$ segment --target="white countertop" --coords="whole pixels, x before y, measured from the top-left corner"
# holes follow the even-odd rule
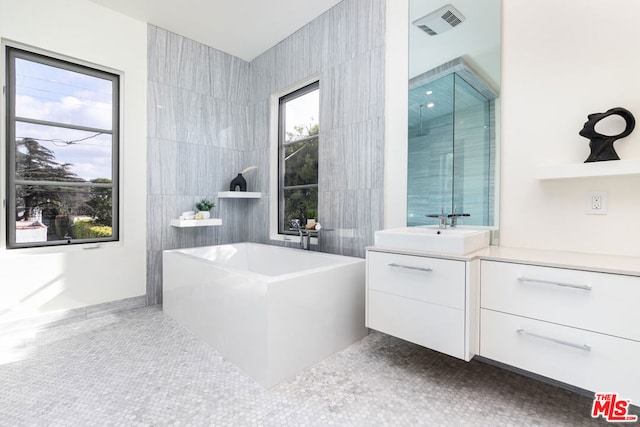
[[[481,251],[474,252],[464,255],[453,254],[437,252],[432,252],[400,249],[396,247],[371,246],[364,249],[378,252],[393,253],[412,256],[419,256],[443,259],[465,261],[470,261],[476,259]]]
[[[585,253],[575,252],[502,247],[503,246],[492,246],[472,254],[482,259],[510,262],[514,262],[555,267],[603,272],[608,273],[640,276],[640,257],[618,255]]]
[[[409,251],[399,249],[371,246],[367,250],[396,253],[408,255],[419,256],[465,261],[471,261],[476,259],[518,263],[563,268],[636,276],[640,276],[640,257],[619,255],[601,254],[519,248],[514,248],[498,246],[493,246],[465,255],[456,255],[431,252]]]

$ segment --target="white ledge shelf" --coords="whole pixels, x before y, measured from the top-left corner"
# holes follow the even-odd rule
[[[190,220],[172,219],[169,224],[174,227],[184,228],[185,227],[195,227],[214,226],[218,226],[222,225],[222,220],[219,218],[212,218],[208,219],[198,219]]]
[[[607,161],[584,163],[547,166],[539,168],[537,175],[537,179],[542,180],[550,180],[595,177],[630,175],[640,175],[640,160],[613,160]]]
[[[258,192],[235,191],[222,191],[218,193],[218,198],[235,198],[240,199],[238,198],[251,199],[257,199],[262,197],[262,193]]]

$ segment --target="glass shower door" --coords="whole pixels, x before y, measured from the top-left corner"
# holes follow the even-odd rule
[[[451,209],[452,213],[470,215],[459,218],[458,224],[471,225],[486,225],[491,224],[493,204],[490,200],[490,190],[493,186],[493,182],[486,178],[493,176],[491,169],[491,136],[490,101],[466,81],[458,75],[454,74],[453,145],[453,197]]]

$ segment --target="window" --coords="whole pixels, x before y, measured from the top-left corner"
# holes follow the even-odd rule
[[[7,47],[7,193],[7,247],[12,248],[109,241],[118,240],[118,188],[119,76],[108,72],[11,47]]]
[[[279,199],[278,210],[278,233],[283,234],[295,234],[291,229],[292,221],[298,220],[300,224],[304,225],[306,220],[316,218],[318,206],[318,174],[319,114],[319,82],[315,82],[284,96],[279,99],[279,130],[278,143],[279,161],[278,165],[279,179],[278,195]]]

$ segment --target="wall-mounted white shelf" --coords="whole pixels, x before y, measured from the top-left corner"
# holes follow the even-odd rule
[[[178,228],[187,227],[195,227],[214,226],[218,226],[222,225],[222,220],[219,218],[212,218],[208,219],[198,219],[190,220],[172,219],[169,224],[174,227],[180,227]]]
[[[627,175],[640,175],[640,160],[614,160],[607,161],[584,163],[546,166],[539,168],[537,175],[537,179],[542,180],[570,179],[575,178],[614,176]]]
[[[233,191],[222,191],[218,193],[218,198],[235,198],[256,199],[262,197],[262,193],[258,192]]]

